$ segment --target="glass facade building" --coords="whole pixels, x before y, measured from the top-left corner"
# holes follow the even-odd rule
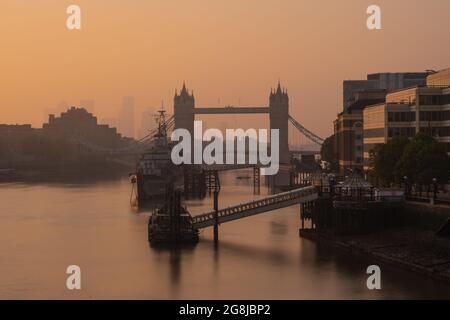
[[[389,139],[398,136],[412,137],[419,132],[423,132],[432,136],[440,142],[446,145],[447,150],[450,154],[450,68],[433,74],[428,77],[426,85],[393,91],[387,94],[385,103],[369,106],[363,110],[364,160],[364,169],[369,169],[369,162],[370,152],[376,144],[384,143]]]

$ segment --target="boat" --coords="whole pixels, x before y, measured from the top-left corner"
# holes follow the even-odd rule
[[[171,146],[167,134],[167,130],[168,124],[166,120],[165,112],[163,109],[158,112],[157,122],[158,126],[156,132],[150,136],[150,148],[141,154],[136,166],[136,173],[132,175],[131,182],[136,183],[137,189],[137,197],[136,201],[139,208],[153,207],[159,204],[164,197],[167,185],[171,185],[176,190],[183,187],[183,172],[180,166],[176,166],[171,159]]]
[[[174,215],[169,212],[164,207],[159,209],[150,216],[148,227],[148,238],[149,242],[155,245],[162,244],[176,243],[187,244],[196,244],[199,240],[198,230],[193,228],[191,223],[192,217],[186,210],[182,210],[179,215]]]
[[[148,240],[153,245],[176,244],[196,244],[199,240],[199,230],[192,227],[192,218],[188,211],[181,205],[181,191],[174,191],[168,187],[169,190],[166,193],[165,202],[164,206],[153,212],[149,219],[148,228]]]

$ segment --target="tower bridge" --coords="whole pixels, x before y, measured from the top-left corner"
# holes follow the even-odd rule
[[[174,114],[167,118],[167,123],[166,128],[168,131],[180,128],[187,129],[194,138],[194,123],[196,115],[223,115],[246,114],[268,114],[270,123],[270,129],[279,129],[279,159],[280,165],[290,165],[290,160],[292,155],[301,154],[317,154],[319,150],[306,150],[303,148],[299,149],[298,146],[303,144],[295,143],[295,139],[304,141],[304,137],[317,148],[323,143],[323,139],[306,128],[289,114],[289,99],[287,91],[282,88],[279,82],[277,88],[269,93],[269,106],[241,106],[209,107],[196,107],[193,92],[189,93],[184,83],[180,92],[175,92],[174,101]],[[80,137],[74,138],[82,148],[94,152],[112,155],[128,155],[139,154],[148,148],[149,142],[158,129],[154,129],[144,137],[124,148],[112,149],[98,146]]]
[[[281,88],[280,82],[275,90],[271,90],[269,97],[269,106],[236,106],[214,107],[196,107],[194,95],[188,91],[184,82],[180,93],[175,92],[174,101],[174,129],[182,128],[188,130],[193,137],[194,131],[194,121],[196,115],[222,115],[245,114],[268,114],[270,122],[270,129],[279,129],[279,143],[280,163],[285,164],[290,163],[289,144],[289,123],[291,123],[296,131],[315,145],[321,145],[324,140],[316,134],[309,130],[289,114],[289,99],[287,91]],[[297,150],[290,150],[296,152],[300,152]]]
[[[289,110],[289,100],[287,92],[282,88],[279,82],[276,91],[272,90],[269,97],[269,107],[238,107],[230,106],[226,107],[198,108],[195,107],[195,99],[193,93],[189,93],[184,83],[179,95],[176,91],[174,98],[174,129],[180,128],[187,129],[193,137],[194,131],[194,122],[196,114],[268,114],[270,119],[270,129],[279,129],[279,151],[281,164],[288,164],[290,161],[288,137]]]
[[[214,107],[198,108],[194,108],[193,113],[196,114],[252,114],[268,114],[271,108],[267,107],[243,107],[227,106],[225,107]]]
[[[289,145],[289,124],[291,123],[295,130],[294,134],[301,135],[318,147],[325,141],[320,137],[307,129],[289,114],[289,99],[287,91],[281,87],[279,81],[276,90],[271,90],[269,97],[269,106],[246,106],[204,107],[196,107],[193,92],[189,93],[184,83],[180,92],[175,91],[174,102],[174,129],[187,129],[193,138],[194,134],[194,123],[196,115],[222,115],[245,114],[268,114],[270,123],[270,129],[279,129],[279,162],[281,166],[290,164],[292,155],[302,153],[302,150],[290,150]],[[273,179],[274,185],[285,185],[289,183],[289,173],[279,172]]]

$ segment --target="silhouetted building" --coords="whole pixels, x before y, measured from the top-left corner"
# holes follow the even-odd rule
[[[23,156],[23,146],[24,142],[37,135],[42,130],[32,128],[31,124],[16,124],[12,125],[8,124],[0,124],[0,168],[10,167],[10,161],[19,159],[20,160],[24,160],[26,156]]]
[[[351,103],[351,99],[354,93],[360,91],[382,89],[389,91],[417,85],[425,85],[426,81],[426,78],[431,72],[407,72],[405,73],[376,73],[367,75],[367,80],[345,80],[343,83],[343,107],[345,112]]]
[[[347,174],[352,170],[357,170],[362,171],[363,167],[363,111],[365,107],[385,101],[386,90],[372,89],[353,93],[352,97],[349,99],[350,103],[346,111],[339,114],[337,118],[334,122],[334,138],[333,140],[335,153],[339,164],[340,173]]]
[[[95,100],[91,99],[84,99],[80,101],[80,107],[84,108],[90,113],[94,114],[95,112]],[[67,109],[66,107],[65,111]]]
[[[117,130],[118,124],[118,119],[116,118],[102,118],[99,120],[99,124],[103,125],[107,125],[112,128],[116,128]]]
[[[73,140],[108,147],[117,147],[121,141],[121,137],[115,128],[111,128],[107,125],[99,125],[96,118],[84,108],[71,107],[70,109],[65,112],[61,113],[60,117],[56,117],[52,114],[49,115],[48,123],[43,124],[43,133],[52,136],[64,136]]]

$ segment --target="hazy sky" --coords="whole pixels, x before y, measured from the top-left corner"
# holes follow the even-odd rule
[[[286,0],[194,0],[190,1],[174,0],[0,0],[0,25],[1,41],[0,58],[0,123],[30,123],[40,127],[45,109],[54,108],[63,100],[75,105],[84,99],[95,99],[98,118],[115,116],[123,95],[135,96],[137,105],[155,107],[163,100],[171,112],[174,90],[185,80],[189,88],[194,90],[197,106],[216,106],[220,98],[221,105],[267,105],[270,88],[276,85],[278,78],[287,87],[290,97],[290,112],[307,127],[325,137],[332,132],[332,121],[342,108],[342,80],[347,79],[363,79],[367,73],[379,72],[418,71],[450,67],[450,0],[374,0],[316,1]],[[382,10],[382,31],[369,31],[366,27],[366,8],[371,4],[379,4]],[[81,6],[82,31],[70,31],[66,29],[66,9],[71,3]]]

